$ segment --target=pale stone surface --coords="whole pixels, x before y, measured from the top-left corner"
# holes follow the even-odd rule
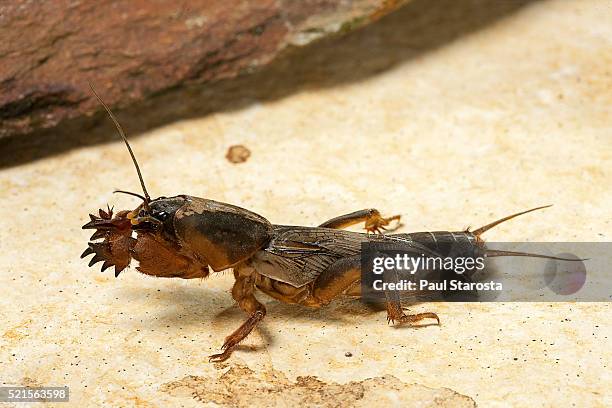
[[[344,406],[368,407],[377,406],[394,406],[404,401],[411,406],[468,407],[475,407],[474,401],[468,397],[456,393],[447,389],[431,389],[421,385],[403,383],[393,376],[370,378],[360,381],[351,381],[345,384],[327,383],[310,376],[298,376],[295,382],[288,381],[284,373],[274,370],[260,370],[256,373],[247,367],[233,364],[229,369],[223,370],[218,378],[190,376],[162,385],[161,390],[177,397],[189,397],[204,402],[212,402],[216,404],[240,407],[265,406],[297,406],[338,407],[340,402]]]
[[[611,240],[612,68],[612,8],[608,1],[557,1],[535,2],[494,23],[399,62],[391,69],[340,85],[295,92],[286,97],[159,128],[132,140],[150,190],[155,195],[190,194],[229,202],[254,210],[276,223],[314,225],[339,214],[366,207],[377,207],[386,214],[403,213],[406,230],[458,229],[484,223],[517,210],[554,202],[554,208],[505,224],[487,234],[488,240],[603,241]],[[224,337],[240,324],[244,316],[231,305],[229,273],[203,281],[157,280],[129,270],[118,278],[89,268],[79,257],[90,235],[80,229],[88,214],[109,202],[121,209],[137,205],[131,197],[111,195],[113,188],[139,189],[125,147],[118,142],[75,150],[0,171],[0,344],[1,382],[12,384],[70,385],[73,406],[98,405],[129,406],[202,406],[200,399],[174,392],[171,385],[194,376],[216,383],[230,367],[245,366],[262,376],[279,371],[288,383],[300,376],[314,376],[331,386],[393,375],[399,382],[432,388],[432,403],[451,389],[485,406],[570,406],[610,406],[611,304],[418,304],[412,311],[436,311],[443,325],[417,329],[387,327],[384,312],[373,312],[353,301],[340,301],[322,310],[307,310],[266,299],[268,318],[226,365],[208,364],[207,356],[218,351]],[[379,44],[410,44],[400,20],[379,30]],[[234,166],[224,157],[229,146],[242,143],[253,153],[247,162]]]

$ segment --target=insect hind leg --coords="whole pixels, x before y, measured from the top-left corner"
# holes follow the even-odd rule
[[[331,219],[319,225],[319,227],[343,229],[361,222],[365,223],[364,228],[367,231],[373,233],[381,233],[389,229],[385,228],[393,221],[397,221],[397,225],[388,230],[393,231],[401,226],[400,215],[396,215],[389,217],[382,217],[379,211],[375,209],[365,209],[342,215]]]
[[[361,281],[361,261],[359,256],[343,258],[335,262],[318,277],[313,286],[313,298],[321,305],[327,304],[336,297],[349,291],[354,289],[357,282]],[[436,320],[438,325],[440,324],[439,316],[432,312],[428,312],[416,314],[408,314],[404,313],[398,292],[394,291],[385,291],[388,322],[403,324],[412,324],[428,318]],[[397,274],[393,271],[386,271],[384,278],[386,282],[397,282]]]
[[[313,300],[319,305],[325,305],[331,302],[335,298],[343,294],[348,289],[361,279],[361,261],[359,256],[353,256],[337,260],[318,276],[313,285],[312,296]]]
[[[400,297],[398,291],[385,291],[387,314],[387,322],[393,324],[397,321],[399,325],[406,324],[411,325],[425,319],[435,319],[438,325],[440,325],[440,320],[436,313],[431,312],[427,312],[415,314],[407,314],[404,312],[409,310],[402,307]],[[398,283],[398,278],[396,270],[387,270],[384,275],[384,280],[388,282]]]
[[[409,314],[403,313],[409,309],[402,307],[400,301],[387,301],[387,321],[390,323],[395,324],[396,320],[400,324],[406,324],[410,325],[418,322],[425,319],[435,319],[437,323],[435,324],[440,325],[440,320],[436,313],[431,312],[427,312],[415,314]]]

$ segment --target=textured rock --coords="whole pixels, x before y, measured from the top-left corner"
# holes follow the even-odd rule
[[[86,81],[92,81],[110,105],[138,100],[186,83],[201,83],[227,78],[250,72],[269,63],[281,51],[291,45],[302,46],[328,34],[349,30],[374,20],[407,1],[362,0],[350,2],[338,0],[260,0],[256,1],[216,0],[149,2],[127,2],[114,0],[101,2],[76,2],[64,0],[52,2],[10,2],[0,7],[0,96],[0,137],[53,126],[64,119],[90,113],[98,108]]]
[[[175,397],[192,399],[204,403],[214,403],[220,406],[237,407],[291,406],[328,408],[341,406],[360,407],[369,407],[378,406],[382,407],[395,406],[402,400],[402,406],[425,407],[434,407],[473,408],[477,406],[471,398],[444,388],[433,389],[421,385],[404,383],[393,376],[370,378],[360,381],[353,381],[343,384],[322,381],[314,376],[298,376],[295,382],[289,381],[282,372],[275,370],[262,370],[257,373],[245,366],[233,365],[222,371],[218,378],[212,379],[208,377],[190,376],[161,385],[159,390]]]

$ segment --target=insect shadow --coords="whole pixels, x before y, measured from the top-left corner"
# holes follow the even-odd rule
[[[234,302],[226,296],[224,291],[219,291],[206,287],[196,287],[184,285],[160,289],[141,287],[118,287],[115,295],[130,305],[132,310],[144,310],[139,305],[145,305],[156,311],[152,313],[143,313],[134,317],[134,322],[138,321],[138,327],[142,326],[141,320],[153,328],[182,327],[200,326],[212,322],[213,326],[222,325],[232,326],[237,318],[242,317],[242,312],[236,307]],[[362,301],[358,298],[345,298],[337,299],[326,308],[304,308],[299,305],[281,303],[262,293],[260,297],[269,312],[269,323],[280,319],[298,323],[320,322],[325,323],[344,324],[353,327],[360,317],[365,317],[375,319],[384,318],[382,313],[385,309],[385,305],[381,303]],[[273,344],[272,337],[267,334],[271,327],[260,326],[259,331],[269,344]],[[414,325],[413,328],[426,327],[431,324]],[[424,303],[416,301],[411,304]]]

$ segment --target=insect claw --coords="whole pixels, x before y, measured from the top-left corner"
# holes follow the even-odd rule
[[[96,224],[98,223],[98,219],[94,218],[92,218],[91,221],[86,224],[82,226],[82,229],[91,229],[96,228]],[[91,218],[91,215],[90,216]]]
[[[115,265],[115,273],[114,273],[116,278],[118,277],[121,272],[122,272],[124,268],[120,268],[119,266]]]
[[[107,207],[108,211],[104,211],[103,209],[99,209],[99,214],[102,219],[104,219],[108,220],[112,219],[112,214],[113,212],[109,205],[107,203]]]
[[[90,267],[94,265],[96,263],[105,260],[97,254],[90,260],[90,261],[88,265]]]
[[[226,351],[223,352],[218,354],[214,354],[209,357],[209,362],[222,362],[226,360],[230,357],[231,353],[227,353]]]
[[[112,263],[108,261],[104,261],[104,262],[101,268],[101,272],[103,272],[110,267],[114,265]]]
[[[91,254],[95,253],[91,246],[88,246],[81,255],[80,258],[82,259]]]
[[[91,236],[90,240],[94,240],[105,237],[106,231],[101,230],[98,230]]]

